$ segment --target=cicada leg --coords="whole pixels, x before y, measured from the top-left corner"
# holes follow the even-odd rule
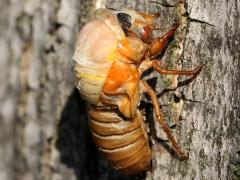
[[[161,64],[159,60],[149,60],[153,56],[160,54],[162,51],[167,45],[168,40],[173,36],[178,26],[178,24],[174,24],[173,26],[164,36],[155,38],[149,46],[149,50],[146,54],[151,57],[146,57],[147,60],[142,61],[142,62],[139,68],[140,74],[146,70],[150,68],[154,68],[157,71],[162,74],[181,75],[192,76],[196,76],[201,70],[203,66],[204,65],[199,65],[193,70],[168,70],[164,68]]]
[[[142,92],[146,93],[150,96],[154,109],[155,114],[158,121],[162,127],[173,147],[175,151],[179,156],[182,160],[187,159],[187,157],[182,151],[180,147],[176,142],[173,136],[172,135],[170,130],[164,120],[161,112],[159,106],[157,97],[154,91],[153,90],[145,81],[141,80],[141,88]],[[139,72],[140,76],[141,76],[143,72],[151,68],[153,68],[158,72],[161,74],[181,75],[191,76],[195,77],[201,72],[203,65],[199,65],[193,70],[169,70],[163,67],[158,60],[143,60],[139,67]]]
[[[175,151],[179,156],[182,160],[186,160],[188,158],[183,152],[172,135],[170,130],[167,125],[164,119],[163,118],[162,114],[160,110],[158,100],[156,95],[152,88],[144,81],[142,79],[140,84],[142,92],[146,93],[150,96],[154,109],[155,114],[157,119],[159,123],[162,127],[167,136],[173,147]]]
[[[172,70],[167,69],[160,64],[162,63],[158,60],[145,60],[140,64],[139,71],[140,75],[145,71],[151,68],[152,68],[161,74],[176,75],[194,76],[198,75],[201,71],[203,66],[202,64],[198,65],[195,69],[191,70],[184,70],[170,69]]]
[[[165,48],[167,44],[169,39],[174,35],[174,33],[176,30],[178,26],[177,22],[176,24],[174,24],[172,28],[166,33],[161,37],[157,37],[153,39],[150,45],[149,52],[150,56],[154,56],[160,54],[164,48]]]
[[[179,75],[192,76],[194,76],[198,74],[202,69],[203,65],[201,64],[197,66],[194,70],[175,70],[177,69],[171,70],[166,69],[161,65],[160,61],[156,60],[152,60],[151,63],[152,61],[152,66],[155,70],[161,74]]]

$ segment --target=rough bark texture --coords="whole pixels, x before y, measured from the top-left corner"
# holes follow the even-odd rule
[[[240,66],[240,2],[236,0],[202,1],[186,0],[183,5],[173,1],[167,2],[177,7],[165,7],[148,1],[114,0],[45,0],[41,1],[33,0],[24,1],[16,0],[2,0],[0,4],[0,98],[1,103],[0,108],[0,180],[77,179],[81,180],[96,179],[102,180],[111,179],[240,179],[240,173]],[[178,142],[189,155],[189,161],[181,162],[170,150],[167,142],[157,142],[158,138],[166,139],[158,124],[153,122],[152,110],[147,98],[143,97],[143,108],[147,114],[149,129],[156,132],[156,137],[152,136],[153,150],[152,170],[144,174],[136,176],[129,176],[121,174],[109,167],[99,155],[91,139],[87,123],[85,102],[80,98],[74,86],[72,69],[73,65],[72,58],[75,40],[80,29],[89,19],[93,13],[94,9],[107,6],[119,9],[124,7],[149,12],[156,12],[160,11],[161,15],[158,22],[164,27],[170,27],[176,19],[181,24],[175,37],[163,55],[162,60],[168,68],[178,68],[191,69],[200,63],[204,64],[203,70],[199,76],[189,84],[187,80],[177,91],[165,90],[181,84],[187,78],[168,76],[164,78],[154,72],[147,72],[145,78],[158,92],[165,118],[169,123]],[[167,31],[163,30],[156,34],[160,35]]]

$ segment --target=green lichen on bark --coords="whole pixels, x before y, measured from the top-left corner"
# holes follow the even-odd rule
[[[234,166],[233,171],[233,175],[232,179],[235,180],[236,180],[240,179],[240,151],[238,151],[237,154],[236,163],[232,166]]]

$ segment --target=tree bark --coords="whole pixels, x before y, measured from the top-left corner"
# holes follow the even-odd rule
[[[110,179],[202,179],[240,179],[240,74],[240,31],[240,2],[236,0],[203,1],[185,0],[180,4],[178,0],[170,1],[161,0],[162,5],[145,0],[139,1],[124,0],[120,1],[106,0],[80,0],[8,1],[0,1],[0,69],[2,73],[0,77],[0,148],[0,180],[54,180],[77,179],[82,180],[97,179],[101,180]],[[167,68],[192,69],[199,64],[204,64],[202,72],[193,80],[186,77],[170,76],[164,76],[152,71],[147,72],[144,78],[149,84],[153,86],[158,95],[162,110],[175,138],[190,158],[186,161],[180,161],[172,151],[169,143],[162,140],[167,140],[159,125],[155,123],[151,105],[148,97],[142,96],[141,107],[145,113],[151,139],[153,154],[151,170],[140,175],[130,176],[124,175],[111,168],[99,154],[92,141],[87,122],[86,107],[74,85],[72,56],[77,35],[82,26],[92,17],[95,8],[110,7],[117,9],[128,8],[151,13],[160,12],[161,15],[157,21],[163,29],[155,32],[154,36],[161,35],[176,22],[180,23],[178,30],[165,51],[160,58]]]

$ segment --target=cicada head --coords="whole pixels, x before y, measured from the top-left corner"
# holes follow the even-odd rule
[[[140,13],[133,10],[125,9],[127,10],[119,10],[111,9],[112,13],[116,14],[116,15],[118,22],[123,30],[127,36],[130,36],[134,34],[134,36],[136,36],[140,39],[145,43],[150,43],[152,39],[152,26],[153,20],[154,18],[150,15],[145,15],[144,13]]]
[[[145,18],[141,14],[136,12],[132,10],[124,10],[104,9],[98,9],[95,13],[95,17],[100,20],[102,21],[115,33],[116,37],[119,41],[119,52],[130,60],[139,63],[144,55],[147,47],[146,41],[147,43],[151,38],[151,30],[147,30],[148,24],[147,18]]]

